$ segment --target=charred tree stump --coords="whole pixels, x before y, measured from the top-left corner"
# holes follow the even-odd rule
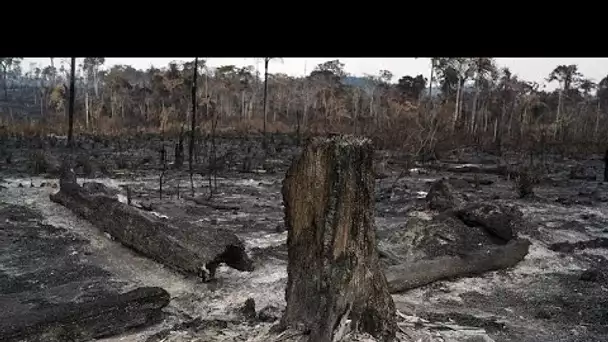
[[[347,330],[366,332],[383,341],[393,341],[396,332],[395,307],[388,290],[386,278],[380,269],[376,246],[373,209],[374,199],[374,179],[372,169],[373,149],[370,140],[351,137],[333,137],[329,138],[316,138],[309,142],[302,154],[291,166],[287,173],[282,189],[285,208],[285,219],[288,230],[288,281],[286,291],[287,307],[281,321],[281,327],[309,332],[309,342],[339,341]]]

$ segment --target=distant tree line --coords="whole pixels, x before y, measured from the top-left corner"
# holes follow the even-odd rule
[[[358,77],[348,76],[340,60],[332,60],[318,65],[306,77],[293,77],[271,71],[275,59],[265,58],[266,72],[255,70],[254,66],[240,67],[228,65],[210,69],[203,60],[199,60],[196,92],[197,102],[192,102],[192,89],[194,61],[182,63],[172,62],[166,68],[139,70],[127,65],[104,66],[105,60],[102,56],[83,59],[76,69],[75,127],[77,132],[104,133],[138,129],[147,131],[172,132],[188,129],[192,103],[196,103],[197,125],[201,130],[208,130],[214,119],[219,130],[286,132],[310,133],[337,132],[364,134],[375,137],[380,144],[412,148],[415,152],[432,151],[444,145],[481,144],[499,148],[539,144],[548,145],[606,146],[608,138],[608,76],[596,82],[583,76],[575,65],[558,65],[547,77],[547,81],[557,83],[559,88],[550,92],[540,89],[540,84],[520,79],[507,68],[498,68],[493,58],[431,58],[431,75],[404,76],[395,81],[389,70],[380,70],[377,75]],[[22,73],[21,58],[0,58],[3,86],[1,111],[13,118],[19,110],[29,109],[26,119],[50,130],[64,128],[69,96],[70,60],[51,61],[51,65],[43,68],[31,65],[27,73]],[[426,76],[434,77],[431,86]]]

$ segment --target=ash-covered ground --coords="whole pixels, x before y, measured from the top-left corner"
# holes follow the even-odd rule
[[[94,282],[99,285],[99,291],[123,292],[142,286],[158,286],[168,291],[172,298],[160,323],[118,336],[107,337],[103,341],[264,341],[285,306],[284,292],[287,279],[287,234],[284,230],[281,186],[285,171],[299,151],[293,138],[274,137],[265,152],[259,139],[217,139],[217,153],[222,165],[212,183],[217,185],[212,201],[217,206],[201,205],[189,199],[191,193],[187,162],[177,171],[169,163],[165,172],[162,200],[159,193],[159,177],[162,171],[159,149],[161,139],[143,136],[129,139],[80,138],[74,152],[80,182],[95,180],[116,189],[121,199],[126,200],[128,186],[132,202],[149,208],[163,220],[179,222],[183,221],[230,230],[242,239],[255,263],[254,272],[240,272],[224,266],[219,268],[215,282],[203,283],[199,278],[181,275],[127,248],[66,208],[49,200],[49,194],[56,192],[58,161],[68,153],[62,138],[28,139],[4,139],[1,159],[0,222],[18,222],[19,206],[30,208],[34,213],[25,221],[38,223],[28,226],[27,237],[53,239],[50,243],[58,248],[42,248],[35,243],[13,242],[15,234],[4,228],[1,234],[3,251],[0,261],[0,301],[18,294],[37,298],[39,302],[53,302],[53,295],[68,297],[70,293],[81,293]],[[413,219],[423,222],[439,214],[428,208],[425,198],[433,182],[441,178],[449,178],[455,193],[462,201],[504,204],[517,207],[523,214],[525,224],[516,228],[518,235],[532,241],[529,254],[513,268],[485,273],[480,276],[440,281],[393,296],[398,311],[399,341],[608,341],[608,245],[600,243],[579,244],[576,248],[556,248],[555,243],[589,241],[608,237],[608,184],[600,182],[603,166],[600,156],[579,160],[551,158],[547,169],[534,189],[535,196],[520,200],[512,179],[485,171],[486,167],[509,162],[506,158],[470,153],[450,157],[440,163],[412,163],[396,153],[377,151],[376,226],[379,245],[386,245],[395,233],[407,229]],[[70,264],[75,275],[65,281],[65,294],[45,293],[53,265]],[[195,196],[209,195],[208,164],[200,157],[193,178]],[[37,266],[21,266],[29,249],[39,251]],[[169,162],[173,160],[173,142],[166,141]],[[255,312],[244,304],[250,297],[255,303]],[[200,156],[208,155],[206,146],[199,146]],[[352,336],[352,340],[373,340],[362,336]],[[458,167],[469,167],[471,172],[464,172]]]

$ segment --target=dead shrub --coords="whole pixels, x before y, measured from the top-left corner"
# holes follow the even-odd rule
[[[50,174],[57,174],[59,170],[59,163],[46,152],[41,149],[40,150],[36,150],[29,154],[28,160],[29,164],[29,168],[32,173],[35,174],[49,173]]]
[[[130,164],[127,158],[123,155],[120,155],[115,158],[115,164],[117,169],[128,169],[130,168]]]
[[[75,167],[76,165],[76,168],[82,167],[82,172],[86,177],[90,178],[94,177],[95,171],[95,162],[90,157],[83,155],[79,155],[76,160]]]
[[[534,188],[540,181],[540,173],[537,168],[529,167],[522,167],[518,172],[515,178],[515,189],[520,199],[521,198],[528,198],[534,196]]]

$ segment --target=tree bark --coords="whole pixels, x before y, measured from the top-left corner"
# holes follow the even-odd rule
[[[429,284],[435,281],[460,277],[472,276],[495,270],[504,269],[515,265],[522,260],[528,254],[530,243],[527,239],[517,239],[511,241],[505,245],[499,246],[495,246],[475,251],[463,256],[443,256],[432,259],[422,260],[416,262],[390,266],[385,271],[386,276],[390,292],[395,293],[401,292]]]
[[[84,84],[85,92],[84,90],[85,96],[85,126],[88,132],[90,123],[89,124],[90,117],[89,96],[89,88],[88,77],[86,73],[86,71],[84,77],[85,81]]]
[[[197,79],[198,57],[196,57],[194,63],[192,87],[191,89],[192,103],[191,128],[190,134],[189,153],[189,174],[190,178],[191,192],[192,196],[194,196],[193,171],[193,159],[195,142],[196,122],[196,111],[197,103],[196,99],[197,87]]]
[[[380,268],[376,248],[373,208],[374,202],[374,179],[372,173],[373,149],[369,140],[350,137],[315,138],[306,147],[302,155],[292,165],[288,171],[282,189],[285,206],[285,217],[288,234],[288,281],[286,291],[287,308],[281,321],[281,327],[309,331],[309,341],[327,342],[338,340],[345,329],[366,332],[383,341],[392,341],[395,336],[396,324],[394,303],[388,291],[386,279]]]
[[[72,147],[73,135],[73,116],[74,112],[75,90],[75,70],[76,64],[75,59],[73,56],[71,59],[70,89],[69,100],[68,124],[68,145]]]
[[[156,287],[142,287],[123,294],[107,295],[82,303],[65,303],[53,305],[47,308],[26,310],[17,315],[0,320],[0,341],[21,341],[25,339],[33,339],[43,341],[88,341],[121,333],[133,328],[155,324],[162,320],[162,313],[161,309],[169,304],[170,296],[164,289]]]
[[[265,140],[267,129],[266,130],[267,117],[267,102],[268,80],[268,70],[269,58],[265,58],[264,61],[265,72],[264,73],[264,83],[263,104],[263,128],[264,138]]]
[[[454,133],[456,129],[456,126],[458,121],[460,110],[460,102],[461,84],[462,84],[460,76],[459,75],[456,97],[455,108],[453,117],[452,128],[452,133]]]
[[[208,280],[214,277],[216,268],[222,263],[241,271],[253,271],[253,264],[245,251],[243,242],[234,234],[227,231],[181,223],[177,225],[160,220],[152,215],[120,202],[116,199],[98,192],[92,193],[76,183],[75,176],[64,170],[60,183],[60,192],[49,195],[52,201],[63,205],[89,221],[101,230],[110,234],[124,245],[133,249],[142,254],[182,273],[199,275],[203,280]],[[103,185],[99,184],[99,188],[104,189]]]
[[[7,77],[7,68],[5,65],[3,68],[3,80],[4,96],[4,100],[7,101],[8,101],[8,94]]]

